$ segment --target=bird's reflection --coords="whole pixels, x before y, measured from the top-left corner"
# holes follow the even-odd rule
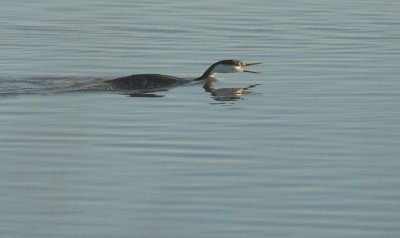
[[[169,89],[164,88],[162,89],[149,90],[141,91],[131,91],[127,93],[123,93],[126,95],[130,97],[140,97],[155,98],[159,98],[164,97],[167,95],[159,94],[161,92],[165,92],[169,90]]]
[[[132,93],[126,94],[130,97],[146,97],[151,98],[149,97],[156,98],[165,97],[165,95],[158,94],[154,93],[143,93],[137,92],[139,93]]]
[[[217,88],[215,84],[216,79],[214,78],[208,78],[204,83],[203,87],[205,91],[210,93],[213,99],[217,101],[232,101],[243,100],[245,99],[241,96],[247,95],[252,93],[251,89],[261,84],[254,84],[244,88]]]

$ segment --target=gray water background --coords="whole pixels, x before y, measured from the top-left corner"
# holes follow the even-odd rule
[[[100,0],[38,1],[1,1],[0,16],[0,237],[320,237],[399,237],[400,231],[400,1],[371,1],[227,1],[108,1]],[[102,80],[139,73],[159,73],[187,77],[197,77],[214,61],[231,58],[266,64],[251,67],[264,74],[219,74],[213,90],[205,90],[202,84],[188,85],[146,95],[109,89],[102,84]],[[245,95],[220,95],[218,88],[248,88]]]

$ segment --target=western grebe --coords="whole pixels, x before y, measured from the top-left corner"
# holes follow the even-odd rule
[[[218,73],[236,73],[240,72],[259,73],[259,72],[249,70],[245,70],[244,67],[252,65],[260,64],[262,63],[250,63],[246,64],[239,60],[223,60],[213,64],[199,77],[192,80],[189,80],[177,77],[167,75],[155,74],[140,74],[123,77],[105,81],[106,83],[110,83],[113,87],[127,89],[133,89],[142,90],[160,88],[172,86],[181,84],[186,83],[192,81],[197,81],[206,79],[210,77],[214,77]]]

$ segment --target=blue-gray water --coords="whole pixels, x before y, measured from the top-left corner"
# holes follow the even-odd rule
[[[0,11],[0,237],[174,237],[179,238],[196,237],[363,237],[400,237],[400,4],[397,0],[373,1],[207,1],[106,1],[102,0],[46,1],[2,1]],[[108,89],[101,80],[138,73],[157,73],[196,78],[214,61],[231,58],[266,64],[251,67],[264,74],[220,74],[212,90],[205,90],[202,84],[187,85],[145,95]],[[248,88],[245,95],[221,95],[217,88],[241,88]]]

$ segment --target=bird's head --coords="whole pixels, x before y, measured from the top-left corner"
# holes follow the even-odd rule
[[[263,63],[248,63],[246,64],[239,60],[223,60],[218,62],[217,62],[210,66],[207,70],[202,76],[201,78],[204,79],[209,77],[213,77],[218,73],[237,73],[242,72],[257,73],[261,73],[259,72],[243,69],[247,66],[261,64]]]

